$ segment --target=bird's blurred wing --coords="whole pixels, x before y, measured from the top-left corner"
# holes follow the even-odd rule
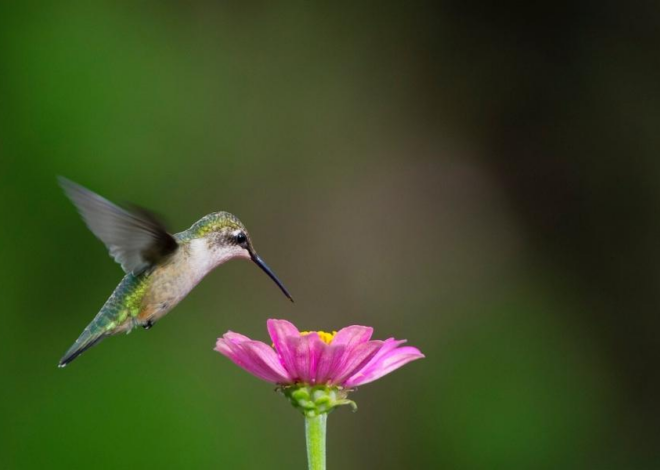
[[[168,233],[164,226],[153,214],[143,209],[136,209],[130,212],[119,207],[106,199],[83,187],[61,176],[59,181],[66,194],[77,208],[89,228],[107,247],[112,257],[121,265],[125,272],[137,275],[160,260],[174,252],[178,248],[178,244],[172,235]]]

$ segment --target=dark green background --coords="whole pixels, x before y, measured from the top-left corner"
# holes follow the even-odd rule
[[[329,468],[417,469],[652,468],[658,463],[658,286],[660,282],[659,164],[660,84],[660,10],[573,2],[542,2],[523,8],[505,3],[457,2],[331,4],[303,2],[63,2],[4,5],[0,11],[0,379],[0,466],[4,469],[50,468],[305,468],[303,420],[269,385],[248,375],[212,350],[216,338],[229,329],[266,341],[266,318],[287,318],[303,329],[337,329],[350,324],[372,325],[378,338],[406,338],[428,356],[354,393],[360,411],[340,410],[329,417]],[[56,183],[56,175],[66,176],[115,201],[131,201],[163,214],[174,231],[184,230],[206,213],[225,209],[238,215],[249,229],[258,250],[297,299],[292,306],[257,268],[238,260],[216,270],[156,328],[110,339],[61,371],[55,365],[120,280],[123,272],[86,228]]]

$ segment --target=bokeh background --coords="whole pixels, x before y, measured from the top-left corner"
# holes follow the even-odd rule
[[[658,352],[660,260],[660,8],[657,3],[585,2],[353,2],[90,2],[65,0],[58,2],[3,2],[0,13],[0,318],[0,466],[4,469],[113,468],[305,468],[303,420],[269,385],[244,373],[212,350],[216,338],[229,329],[265,340],[268,317],[292,319],[301,329],[336,329],[349,324],[373,325],[377,337],[406,338],[428,356],[353,394],[360,411],[338,410],[329,419],[329,468],[392,469],[656,468],[660,459]],[[248,263],[235,261],[215,271],[155,329],[109,339],[61,371],[55,364],[121,280],[122,272],[84,225],[56,183],[56,175],[66,176],[115,201],[137,203],[164,215],[174,232],[183,230],[209,211],[229,210],[244,220],[260,252],[297,299],[291,305],[264,274]]]

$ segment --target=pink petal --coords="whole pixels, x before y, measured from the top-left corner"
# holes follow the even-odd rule
[[[425,357],[416,347],[397,347],[405,342],[405,340],[395,340],[390,337],[385,343],[381,349],[371,360],[355,373],[346,380],[345,386],[350,387],[361,385],[371,382],[393,371],[414,360]]]
[[[334,372],[338,370],[341,365],[345,360],[344,358],[346,349],[344,345],[336,345],[332,343],[324,348],[323,349],[318,359],[316,370],[316,383],[327,383],[333,376]]]
[[[295,350],[296,344],[292,344],[291,338],[300,338],[300,332],[293,324],[285,320],[268,319],[267,324],[267,328],[280,361],[284,368],[289,372],[291,377],[294,377],[297,373],[295,354]]]
[[[369,341],[373,332],[373,328],[364,326],[355,325],[343,328],[337,332],[332,341],[331,345],[336,346],[342,345],[349,350],[362,343]]]
[[[245,341],[252,341],[250,338],[241,334],[230,331],[229,331],[223,335],[223,339],[231,341],[233,343],[239,343]]]
[[[308,383],[314,383],[316,379],[317,368],[319,360],[322,355],[324,350],[329,346],[321,340],[316,332],[312,332],[303,336],[293,337],[287,337],[285,341],[286,349],[289,353],[287,360],[284,364],[288,371],[290,376],[296,381],[300,381]]]
[[[343,361],[335,370],[331,371],[331,377],[330,382],[334,384],[343,384],[346,379],[355,373],[355,371],[362,369],[376,354],[382,347],[384,343],[381,341],[368,341],[368,342],[360,344],[350,350],[345,351]]]
[[[256,376],[264,380],[275,383],[289,383],[291,380],[287,372],[282,366],[274,350],[264,343],[251,340],[247,337],[229,332],[222,337],[218,339],[215,350],[226,356],[239,366]]]
[[[387,354],[398,347],[406,342],[406,340],[395,340],[394,338],[390,338],[385,340],[382,348],[378,352],[371,360],[369,363],[367,363],[363,369],[369,368],[373,364],[374,364]]]
[[[299,337],[300,333],[298,329],[290,322],[285,320],[271,319],[267,319],[267,328],[270,336],[277,349],[278,343],[282,342],[286,337]]]

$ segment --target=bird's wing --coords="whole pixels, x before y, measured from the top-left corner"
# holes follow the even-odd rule
[[[136,209],[130,212],[119,207],[106,199],[83,187],[63,177],[59,177],[59,181],[66,194],[77,208],[89,228],[107,247],[112,257],[121,265],[125,272],[137,275],[158,261],[176,251],[178,244],[172,235],[168,233],[160,221],[151,213],[143,209]]]

